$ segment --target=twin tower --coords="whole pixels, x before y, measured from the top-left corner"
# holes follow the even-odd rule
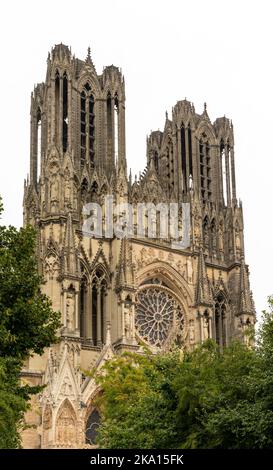
[[[61,312],[60,342],[45,352],[43,356],[30,358],[22,373],[28,381],[48,385],[28,416],[29,423],[37,425],[24,431],[24,447],[58,448],[80,448],[94,445],[101,412],[95,407],[94,399],[98,391],[92,378],[82,371],[101,367],[105,360],[125,350],[141,352],[144,345],[155,353],[175,348],[188,349],[211,337],[223,348],[235,337],[246,341],[244,333],[247,327],[255,322],[255,310],[249,283],[249,274],[245,259],[242,206],[237,201],[235,175],[233,125],[225,116],[211,123],[205,104],[202,114],[196,113],[193,104],[186,100],[176,102],[170,117],[166,113],[165,130],[152,132],[147,140],[147,166],[138,179],[127,175],[125,143],[125,85],[121,70],[112,65],[105,67],[101,75],[96,72],[89,50],[85,61],[75,58],[67,46],[61,44],[54,47],[48,57],[46,80],[36,86],[31,96],[31,131],[30,170],[24,192],[24,223],[33,225],[37,231],[37,253],[39,268],[45,281],[42,289],[51,299],[55,310]],[[159,216],[158,205],[184,202],[190,206],[190,242],[188,248],[180,249],[173,244],[171,235],[149,237],[150,218],[144,215],[144,232],[141,237],[137,233],[137,220],[136,208],[138,204],[154,204],[156,224]],[[104,234],[99,238],[87,236],[82,229],[84,220],[83,208],[94,201],[101,206],[105,218],[105,195],[111,195],[115,204],[131,203],[133,209],[133,236],[121,238]]]

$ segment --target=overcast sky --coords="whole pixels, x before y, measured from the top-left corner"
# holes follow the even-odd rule
[[[272,264],[272,226],[273,156],[271,143],[273,120],[272,116],[273,104],[273,54],[272,1],[175,0],[99,1],[39,0],[11,1],[1,2],[0,11],[1,18],[0,43],[2,67],[0,77],[0,104],[1,154],[0,193],[3,197],[5,206],[4,223],[20,226],[22,222],[23,181],[29,169],[29,115],[30,95],[34,84],[45,80],[47,54],[53,45],[62,42],[70,46],[77,57],[84,59],[90,46],[93,61],[99,74],[103,66],[112,64],[121,67],[125,76],[127,101],[126,109],[127,151],[128,164],[136,173],[145,166],[145,139],[150,130],[163,127],[166,109],[170,112],[176,101],[186,97],[195,104],[196,112],[202,112],[204,100],[211,120],[224,114],[234,122],[237,181],[237,194],[243,200],[245,232],[246,261],[250,264],[251,282],[258,313],[267,306],[267,296],[273,293]]]

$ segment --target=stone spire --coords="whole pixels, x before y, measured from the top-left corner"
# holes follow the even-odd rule
[[[118,289],[129,288],[133,288],[134,284],[134,268],[132,258],[132,251],[130,243],[125,236],[121,241],[119,259],[118,268],[117,272],[116,285]]]
[[[203,251],[201,247],[199,254],[198,267],[198,275],[196,289],[196,304],[198,305],[207,306],[211,306],[212,304],[212,296],[211,289],[206,270],[206,268]]]
[[[96,70],[93,62],[91,56],[91,49],[89,46],[87,50],[87,55],[85,60],[85,64],[93,69],[96,74]]]
[[[248,314],[252,315],[255,314],[254,307],[254,305],[252,301],[251,294],[249,287],[248,276],[246,269],[244,257],[242,257],[241,260],[240,280],[239,301],[239,306],[238,310],[239,314]]]
[[[64,246],[63,250],[64,266],[64,274],[71,276],[78,276],[78,265],[76,249],[75,241],[75,237],[72,218],[70,211],[67,218],[65,233]]]

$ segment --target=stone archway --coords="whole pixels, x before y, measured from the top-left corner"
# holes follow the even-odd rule
[[[67,398],[60,407],[57,415],[56,422],[55,439],[57,447],[68,448],[76,448],[78,439],[77,438],[77,428],[76,424],[77,424],[76,414],[74,409],[70,401]]]

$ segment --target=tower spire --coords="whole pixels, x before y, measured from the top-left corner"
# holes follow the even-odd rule
[[[211,289],[206,270],[206,268],[203,251],[202,247],[201,246],[199,254],[198,267],[198,274],[196,290],[196,304],[198,305],[207,306],[211,306],[212,304],[212,296]]]
[[[69,212],[67,219],[65,232],[64,247],[63,251],[64,255],[64,274],[73,275],[78,275],[77,256],[75,242],[75,237],[72,218],[71,212]]]
[[[86,62],[91,62],[91,50],[90,45],[87,50],[87,53]]]
[[[249,285],[247,274],[244,257],[242,255],[241,261],[240,282],[239,303],[239,313],[242,314],[253,314],[253,307]]]

